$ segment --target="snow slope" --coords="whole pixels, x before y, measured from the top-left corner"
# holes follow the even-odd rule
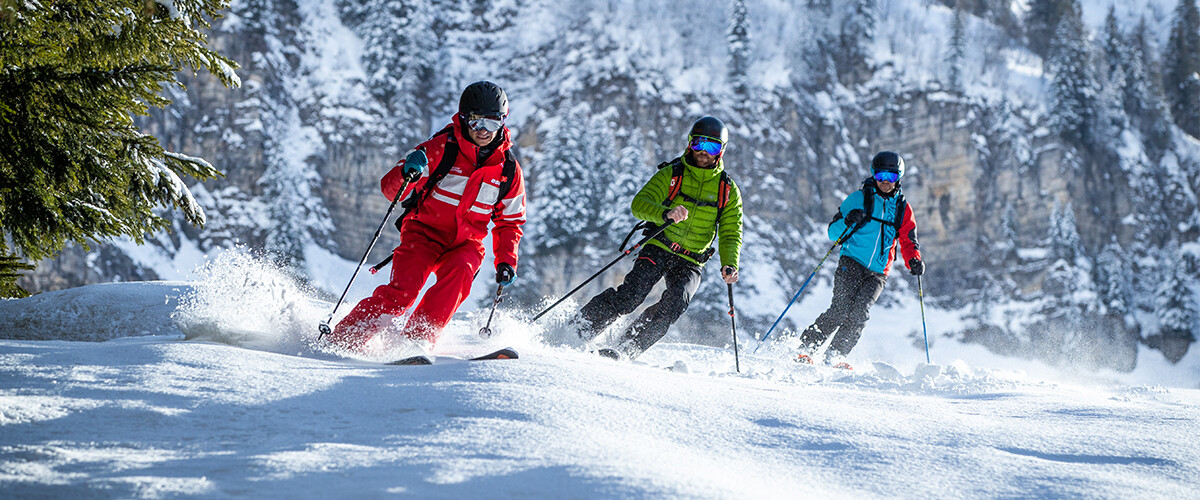
[[[1200,486],[1200,452],[1193,444],[1200,421],[1200,388],[1147,385],[1116,380],[1116,374],[1085,379],[1013,369],[1008,361],[954,345],[939,345],[933,366],[910,345],[885,355],[855,358],[855,372],[793,364],[775,343],[750,356],[755,341],[743,339],[740,373],[734,370],[733,350],[677,344],[658,344],[634,364],[610,362],[548,340],[557,335],[505,314],[494,327],[502,334],[488,342],[475,338],[480,314],[455,319],[437,353],[482,351],[493,345],[516,345],[524,357],[515,361],[465,362],[447,359],[431,367],[393,367],[376,362],[401,354],[394,348],[366,360],[316,348],[313,328],[330,309],[250,259],[217,261],[195,281],[96,285],[0,303],[0,497],[239,497],[595,498],[610,497],[729,498],[873,498],[984,497],[1185,498]],[[883,352],[890,341],[867,334],[863,352]]]

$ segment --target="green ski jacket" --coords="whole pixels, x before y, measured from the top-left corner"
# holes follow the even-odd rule
[[[688,164],[686,155],[680,158],[685,166],[680,193],[669,205],[665,204],[670,191],[672,168],[668,167],[661,168],[637,194],[630,205],[634,217],[656,224],[663,224],[665,211],[682,204],[690,213],[686,220],[669,226],[663,233],[667,239],[694,253],[704,253],[712,244],[715,237],[719,240],[718,252],[722,266],[738,266],[742,237],[743,215],[740,191],[731,178],[728,182],[730,190],[728,201],[718,222],[718,209],[715,205],[718,199],[723,160],[719,161],[714,168],[704,169]],[[657,239],[651,239],[647,244],[661,247],[689,261],[701,265],[696,259],[673,250],[668,245]],[[687,198],[702,202],[710,202],[713,206],[698,205]]]

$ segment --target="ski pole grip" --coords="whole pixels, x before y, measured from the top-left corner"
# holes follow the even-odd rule
[[[655,231],[642,239],[632,247],[622,252],[625,254],[629,254],[641,247],[648,242],[664,232],[670,225],[674,224],[674,221],[668,221],[661,226]]]

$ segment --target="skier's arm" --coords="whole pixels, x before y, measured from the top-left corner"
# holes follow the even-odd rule
[[[923,260],[917,236],[917,229],[915,221],[915,216],[911,204],[905,204],[906,208],[902,221],[898,237],[899,237],[900,248],[905,266],[911,268],[908,263],[914,258],[919,260]]]
[[[740,194],[740,189],[730,179],[729,184],[730,192],[727,204],[723,210],[720,221],[718,221],[718,246],[722,267],[727,266],[739,267],[740,248],[742,244],[743,222],[743,205]]]
[[[835,215],[828,228],[828,237],[830,241],[836,242],[848,228],[844,217],[850,210],[863,208],[862,191],[855,191],[845,198],[841,204],[838,211]]]
[[[392,201],[404,182],[403,167],[406,160],[402,159],[381,179],[381,192]],[[437,165],[441,162],[445,147],[446,135],[439,135],[416,146],[413,150],[420,150],[424,151],[428,160],[428,165]],[[407,188],[401,199],[407,198],[413,192],[421,188],[429,177],[430,171],[428,167],[421,178],[414,182],[409,183]]]
[[[506,263],[515,269],[517,265],[518,244],[523,234],[522,226],[526,220],[526,195],[523,183],[523,173],[521,168],[518,164],[514,174],[514,179],[510,188],[507,193],[502,194],[500,201],[494,207],[492,217],[494,225],[492,229],[493,253],[495,257],[495,265]]]
[[[662,203],[669,193],[671,177],[671,168],[662,168],[647,182],[635,196],[631,203],[632,214],[639,219],[656,224],[664,223],[664,213],[669,207],[665,207]]]

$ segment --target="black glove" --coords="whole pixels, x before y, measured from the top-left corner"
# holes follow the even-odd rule
[[[852,209],[845,217],[847,225],[856,225],[862,222],[866,219],[866,213],[861,209]]]
[[[924,273],[925,269],[925,264],[920,259],[916,258],[911,258],[908,262],[911,274],[915,276],[920,276]]]
[[[515,281],[516,275],[514,268],[510,265],[502,262],[496,265],[496,280],[497,284],[507,287]]]

